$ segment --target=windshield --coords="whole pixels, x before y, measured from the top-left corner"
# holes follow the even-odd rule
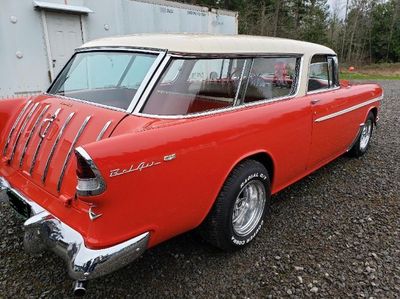
[[[61,95],[91,102],[123,109],[127,109],[142,82],[155,60],[157,56],[153,54],[136,53],[128,52],[86,52],[84,53],[77,53],[65,68],[49,90],[49,94]]]

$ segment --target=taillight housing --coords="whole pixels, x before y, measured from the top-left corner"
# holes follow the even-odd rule
[[[78,196],[93,196],[98,195],[104,192],[106,188],[106,185],[102,177],[100,172],[96,166],[92,159],[89,155],[82,147],[75,148],[75,153],[77,161],[76,173],[78,181],[76,189]]]

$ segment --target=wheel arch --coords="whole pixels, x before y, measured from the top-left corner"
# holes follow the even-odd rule
[[[273,156],[268,152],[264,150],[260,150],[248,153],[247,153],[238,158],[232,165],[223,178],[222,182],[219,185],[219,187],[213,199],[211,204],[203,218],[200,224],[204,222],[211,210],[214,205],[219,193],[222,188],[228,177],[235,167],[239,165],[242,162],[246,160],[254,160],[259,162],[267,169],[270,181],[271,189],[272,191],[273,187],[275,168],[275,162]]]
[[[374,117],[374,122],[375,126],[377,124],[378,116],[378,109],[375,105],[374,107],[370,108],[367,115],[371,112],[373,113]]]

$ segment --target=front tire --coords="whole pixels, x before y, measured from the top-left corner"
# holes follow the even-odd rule
[[[372,137],[373,127],[375,121],[375,117],[373,113],[369,111],[369,113],[363,127],[362,126],[361,132],[357,140],[349,152],[349,155],[353,157],[359,157],[365,154],[370,146],[370,142]]]
[[[204,238],[213,245],[223,250],[232,251],[242,248],[251,242],[259,232],[264,223],[264,219],[267,213],[270,209],[271,196],[270,183],[268,172],[262,164],[257,161],[251,160],[246,160],[234,168],[224,184],[215,202],[213,207],[202,226],[201,231]]]

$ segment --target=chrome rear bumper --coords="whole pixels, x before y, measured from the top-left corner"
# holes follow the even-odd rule
[[[73,280],[87,280],[99,277],[112,272],[128,264],[140,256],[146,250],[150,234],[146,232],[134,238],[108,248],[94,250],[86,247],[82,235],[52,215],[43,208],[24,196],[17,190],[11,186],[5,178],[0,177],[0,193],[5,192],[10,205],[21,215],[28,218],[24,224],[25,233],[24,240],[24,246],[26,251],[30,253],[37,253],[48,248],[60,256],[66,261],[69,275]]]

